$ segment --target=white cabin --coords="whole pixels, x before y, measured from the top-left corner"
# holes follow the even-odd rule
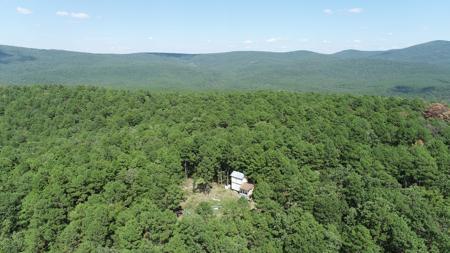
[[[254,186],[253,184],[248,183],[247,179],[243,173],[235,171],[233,171],[230,176],[231,178],[231,189],[238,192],[240,196],[244,197],[248,199],[251,198],[253,192]]]
[[[246,179],[244,174],[240,172],[236,171],[233,171],[230,176],[231,178],[231,189],[236,191],[239,192],[241,188],[241,185],[247,182],[247,179]]]

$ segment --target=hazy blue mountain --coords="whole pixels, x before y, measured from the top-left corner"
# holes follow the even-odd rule
[[[94,85],[121,88],[132,88],[160,90],[227,90],[234,89],[244,90],[265,89],[324,92],[344,92],[360,94],[403,95],[448,99],[450,95],[450,41],[435,41],[403,49],[384,51],[366,51],[348,50],[329,55],[305,51],[297,51],[285,53],[261,52],[237,52],[206,54],[142,53],[120,55],[116,54],[97,54],[52,50],[44,50],[5,46],[0,46],[0,84],[5,85],[57,84],[68,85]]]

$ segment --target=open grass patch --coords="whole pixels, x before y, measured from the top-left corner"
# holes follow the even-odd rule
[[[240,195],[236,192],[229,189],[225,189],[224,185],[222,185],[215,183],[211,183],[211,190],[207,193],[201,192],[194,189],[192,179],[187,179],[183,185],[183,190],[185,195],[185,199],[180,205],[183,210],[183,216],[194,214],[198,208],[202,203],[208,203],[212,210],[212,213],[217,216],[220,216],[224,207],[225,206],[230,203],[238,201],[240,199]]]

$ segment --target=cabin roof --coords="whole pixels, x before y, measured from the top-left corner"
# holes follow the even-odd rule
[[[243,173],[237,171],[233,171],[231,174],[231,178],[232,177],[240,179],[243,179],[245,177]]]
[[[254,187],[254,185],[249,183],[243,183],[240,187],[240,189],[245,191],[247,192],[253,189]]]

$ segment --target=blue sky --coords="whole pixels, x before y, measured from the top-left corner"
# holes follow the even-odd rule
[[[52,0],[0,0],[0,44],[40,48],[62,49],[79,51],[109,53],[150,52],[176,52],[199,53],[247,50],[282,51],[307,50],[328,53],[351,48],[365,50],[380,50],[404,47],[433,40],[450,40],[450,1],[443,0],[300,0]]]

